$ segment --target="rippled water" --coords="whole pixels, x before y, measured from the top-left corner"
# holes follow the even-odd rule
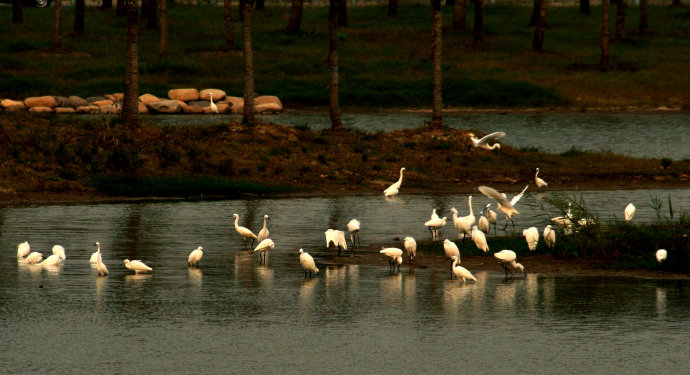
[[[444,115],[445,126],[462,129],[476,129],[486,133],[497,131],[508,132],[503,142],[517,148],[535,148],[552,153],[561,153],[572,148],[595,151],[611,151],[615,153],[637,157],[667,158],[682,160],[690,158],[690,114],[684,113],[654,114],[587,114],[558,113],[512,114],[505,115],[495,114],[466,114]],[[387,114],[343,114],[342,120],[345,127],[371,132],[378,131],[388,131],[419,127],[430,120],[430,114],[411,113]],[[330,128],[330,120],[328,114],[305,114],[287,113],[287,114],[259,116],[263,120],[291,126],[302,126],[316,130]],[[155,116],[150,119],[168,125],[205,125],[227,121],[227,117],[171,116]],[[230,118],[240,119],[239,115]]]
[[[547,277],[535,274],[508,280],[499,272],[478,272],[476,285],[447,280],[447,272],[425,269],[389,274],[386,266],[323,266],[316,279],[303,280],[296,249],[303,247],[318,259],[324,256],[323,231],[329,227],[343,228],[352,216],[362,220],[362,243],[376,243],[402,235],[429,236],[422,224],[433,206],[455,205],[463,213],[466,208],[465,196],[404,196],[389,202],[379,195],[331,198],[227,200],[217,201],[71,205],[4,208],[0,216],[0,320],[3,348],[0,352],[0,373],[258,373],[279,374],[303,372],[352,373],[472,373],[684,373],[690,364],[687,338],[690,333],[690,282],[597,277]],[[603,213],[621,212],[628,199],[641,202],[651,195],[671,195],[677,210],[690,204],[690,190],[582,192]],[[242,224],[257,230],[264,212],[273,217],[268,226],[277,245],[265,267],[253,253],[241,250],[242,244],[234,230],[231,215],[239,212]],[[55,242],[66,246],[68,259],[63,266],[50,270],[16,263],[16,244],[26,240],[45,255]],[[98,278],[88,262],[95,241],[100,241],[110,276]],[[125,258],[143,260],[155,269],[150,275],[134,275],[117,265]],[[206,250],[199,270],[186,268],[187,254],[199,244]],[[654,213],[638,203],[637,221],[653,221]],[[530,222],[525,211],[516,223],[520,228]]]

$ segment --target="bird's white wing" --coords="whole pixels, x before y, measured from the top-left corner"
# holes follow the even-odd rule
[[[483,137],[477,142],[478,146],[482,145],[487,144],[491,141],[496,140],[506,135],[506,133],[504,132],[494,132]]]
[[[510,202],[512,204],[510,205],[515,205],[522,197],[527,189],[529,185],[527,185],[521,192],[513,197]]]
[[[504,207],[508,209],[513,209],[511,202],[508,202],[507,198],[496,190],[490,187],[486,186],[478,186],[478,190],[489,198],[494,199]]]
[[[494,257],[503,261],[510,262],[514,261],[516,258],[516,254],[512,251],[507,250],[503,250],[494,254]]]

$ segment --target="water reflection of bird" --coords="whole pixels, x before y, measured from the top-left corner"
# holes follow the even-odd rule
[[[300,263],[304,271],[305,279],[308,273],[310,279],[312,276],[312,272],[315,274],[319,272],[319,270],[316,266],[313,257],[302,249],[300,249],[299,252],[300,253],[299,258]]]
[[[631,221],[634,217],[636,211],[636,207],[632,204],[634,203],[629,203],[626,207],[624,211],[624,215],[625,219],[627,222]]]
[[[464,284],[467,280],[471,280],[476,282],[476,278],[472,275],[470,271],[463,267],[459,265],[458,264],[458,257],[454,256],[452,257],[453,261],[452,267],[453,273],[456,279],[461,278]]]
[[[129,259],[125,259],[123,262],[124,266],[129,269],[135,271],[135,273],[145,272],[152,271],[152,268],[146,265],[146,264],[139,260],[134,260],[130,261]]]
[[[495,253],[494,256],[499,262],[504,269],[506,277],[507,279],[509,271],[512,276],[512,272],[508,269],[507,265],[510,265],[512,268],[521,270],[526,277],[526,273],[523,266],[519,263],[516,262],[516,257],[517,257],[515,252],[511,250],[502,250],[502,251]]]
[[[507,134],[504,132],[495,132],[485,136],[480,139],[476,138],[473,133],[468,133],[469,138],[470,136],[471,143],[468,147],[468,152],[471,147],[480,148],[488,150],[500,149],[501,145],[497,142],[492,145],[489,145],[490,142],[495,141]]]
[[[203,274],[202,270],[198,268],[191,267],[189,268],[188,269],[188,273],[189,279],[192,284],[193,285],[197,287],[201,287],[203,279]]]
[[[203,256],[203,249],[200,245],[198,248],[190,252],[189,256],[188,257],[188,266],[193,267],[197,267],[199,263]]]
[[[246,248],[246,243],[247,239],[251,239],[251,243],[250,247],[253,247],[254,241],[258,238],[252,231],[245,227],[241,226],[239,226],[239,215],[235,213],[233,216],[235,219],[234,225],[236,230],[243,238],[243,248]]]
[[[403,166],[400,170],[400,176],[398,180],[387,188],[388,189],[385,189],[383,193],[384,193],[385,197],[392,197],[398,194],[403,180],[403,172],[405,169]]]

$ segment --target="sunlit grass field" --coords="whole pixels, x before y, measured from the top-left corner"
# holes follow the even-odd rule
[[[527,26],[532,8],[489,4],[485,10],[485,41],[476,43],[472,37],[473,8],[468,6],[468,31],[454,31],[451,27],[452,8],[444,6],[443,101],[446,106],[483,108],[560,107],[652,108],[663,105],[687,108],[690,104],[690,74],[690,9],[659,6],[650,6],[650,28],[643,35],[637,32],[639,9],[633,5],[627,9],[627,39],[617,41],[613,35],[615,6],[611,7],[611,69],[605,72],[596,68],[599,58],[600,8],[594,7],[591,15],[581,15],[577,8],[553,8],[548,9],[544,53],[531,52],[533,28]],[[1,6],[0,15],[5,22],[0,23],[0,98],[22,99],[34,95],[77,95],[85,97],[123,91],[126,19],[115,16],[114,10],[86,9],[86,35],[70,36],[73,23],[73,7],[65,7],[63,14],[63,48],[69,53],[57,54],[49,52],[53,36],[53,10],[24,7],[24,24],[11,24],[11,6]],[[430,8],[427,4],[401,5],[398,19],[387,18],[385,5],[348,8],[348,27],[340,29],[339,48],[340,72],[340,101],[343,108],[385,109],[431,107]],[[226,50],[223,34],[223,13],[221,7],[169,4],[170,43],[168,58],[158,57],[159,30],[141,29],[139,42],[140,92],[166,97],[168,89],[184,87],[220,88],[235,96],[243,96],[243,69],[241,52]],[[253,41],[257,93],[278,95],[288,108],[327,107],[327,8],[305,7],[300,35],[284,34],[290,7],[272,7],[254,12]],[[235,13],[236,46],[241,47],[241,25]]]

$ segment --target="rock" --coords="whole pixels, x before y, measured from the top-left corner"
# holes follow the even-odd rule
[[[182,109],[182,112],[186,114],[199,114],[203,113],[203,109],[201,106],[195,105],[190,105],[182,101],[178,101]]]
[[[4,99],[0,102],[0,106],[1,106],[6,109],[12,108],[19,109],[24,109],[25,107],[24,103],[19,101],[15,101],[10,99]]]
[[[114,95],[110,94],[107,94],[103,96],[108,100],[112,100],[111,101],[115,102],[116,99],[115,99]]]
[[[255,106],[270,103],[274,103],[278,104],[281,108],[282,111],[282,104],[280,100],[277,96],[259,96],[254,99],[254,102]]]
[[[194,106],[198,106],[202,108],[209,107],[210,105],[210,101],[199,100],[197,101],[188,102],[187,105]]]
[[[56,107],[72,107],[68,98],[63,96],[54,96],[54,98],[56,102]]]
[[[115,103],[111,100],[102,100],[98,101],[95,101],[90,104],[95,105],[99,107],[110,106],[114,104]]]
[[[54,110],[56,114],[72,114],[76,113],[76,110],[74,108],[68,107],[56,107]]]
[[[86,98],[86,100],[87,102],[93,104],[94,102],[106,100],[108,99],[103,96],[93,96],[95,97],[90,97]]]
[[[86,106],[80,106],[76,108],[76,112],[78,113],[91,114],[96,114],[100,112],[100,108],[96,106],[92,105],[88,105]]]
[[[105,114],[115,114],[120,113],[121,107],[111,104],[112,105],[108,105],[100,106],[100,113]]]
[[[146,104],[147,108],[151,111],[161,113],[166,113],[170,114],[182,112],[182,107],[177,101],[173,100],[162,100],[157,102],[151,102]]]
[[[231,112],[234,114],[243,114],[244,100],[242,97],[235,97],[229,96],[225,99],[232,104],[231,108]]]
[[[170,99],[182,101],[186,102],[189,101],[194,101],[199,99],[199,93],[197,89],[191,88],[186,88],[184,89],[175,89],[169,90],[168,95]]]
[[[222,90],[216,89],[205,89],[199,92],[199,99],[204,100],[210,100],[211,93],[213,96],[214,102],[217,101],[223,100],[226,96],[226,92]]]
[[[24,104],[27,108],[38,107],[47,107],[52,108],[56,106],[56,102],[54,96],[43,96],[41,97],[32,97],[24,99]]]
[[[144,103],[140,102],[138,102],[138,109],[139,113],[147,113],[149,112],[148,109]]]
[[[111,95],[114,97],[113,101],[116,102],[122,103],[124,98],[124,94],[122,93],[115,93]]]
[[[35,106],[30,108],[29,109],[30,112],[41,113],[52,113],[54,108],[42,106]]]
[[[259,104],[254,106],[255,113],[259,114],[270,113],[279,113],[283,110],[282,106],[277,103],[266,103],[262,104]]]
[[[76,108],[83,106],[88,106],[89,104],[86,100],[80,97],[76,96],[70,96],[68,98],[71,107]]]
[[[154,102],[160,101],[160,99],[153,95],[149,94],[144,94],[140,96],[139,99],[145,105],[149,103]]]

